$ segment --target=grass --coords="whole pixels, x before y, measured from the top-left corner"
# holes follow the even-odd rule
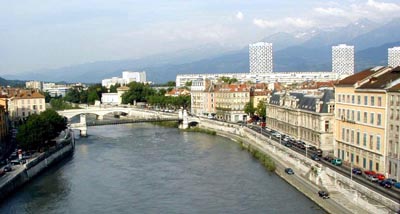
[[[177,128],[179,127],[179,123],[178,122],[170,121],[163,121],[159,122],[151,122],[152,124],[161,126],[171,128]]]
[[[260,161],[260,162],[268,171],[273,172],[276,170],[276,165],[275,163],[270,156],[261,152],[257,149],[252,147],[249,145],[247,149],[253,156],[254,157]]]
[[[208,134],[212,135],[216,135],[216,131],[208,130],[209,129],[204,129],[197,127],[193,127],[195,128],[189,128],[184,130],[184,131],[189,132],[196,132]]]

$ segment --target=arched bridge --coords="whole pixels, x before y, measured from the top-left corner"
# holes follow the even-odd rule
[[[65,117],[69,120],[74,117],[80,115],[80,122],[71,124],[70,125],[72,129],[78,129],[81,131],[81,135],[86,136],[87,132],[87,126],[93,124],[87,124],[86,119],[86,114],[95,114],[100,121],[103,120],[104,116],[108,114],[118,113],[122,113],[126,114],[128,119],[120,120],[117,124],[128,123],[147,122],[170,121],[178,121],[181,123],[180,128],[184,129],[201,123],[199,119],[195,117],[188,116],[186,110],[181,109],[176,113],[170,113],[155,111],[134,108],[114,107],[107,108],[93,107],[88,108],[67,110],[62,111],[58,111],[59,114]],[[108,122],[97,122],[95,123],[104,124]]]

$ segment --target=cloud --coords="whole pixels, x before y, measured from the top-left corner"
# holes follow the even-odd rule
[[[315,11],[320,14],[324,15],[341,16],[345,16],[346,14],[344,10],[339,8],[331,7],[326,8],[318,7],[319,8],[314,8],[314,12]]]
[[[302,28],[308,28],[314,26],[314,22],[313,21],[299,18],[296,18],[288,17],[284,19],[284,20],[286,24],[291,25],[295,27]]]
[[[380,2],[372,0],[367,0],[369,1],[365,4],[368,6],[376,9],[382,11],[391,12],[396,11],[400,11],[400,6],[399,4],[391,3]]]
[[[276,26],[277,24],[276,22],[260,19],[254,19],[253,22],[255,25],[261,28],[271,28]]]
[[[238,13],[237,11],[236,18],[239,20],[243,20],[244,16],[242,12],[240,10]]]

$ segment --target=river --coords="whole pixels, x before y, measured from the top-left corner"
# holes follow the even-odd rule
[[[324,213],[318,205],[311,201],[276,175],[268,172],[246,151],[241,149],[239,145],[226,138],[198,133],[183,132],[173,128],[166,128],[148,124],[129,124],[127,125],[90,127],[88,131],[89,137],[79,139],[73,156],[52,167],[0,204],[0,213],[147,213],[308,213]]]

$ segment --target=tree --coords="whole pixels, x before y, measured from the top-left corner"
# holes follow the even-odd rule
[[[113,93],[117,93],[117,88],[121,87],[121,84],[117,83],[115,85],[111,85],[110,87],[110,91],[108,92]]]
[[[219,79],[225,83],[226,83],[230,84],[235,83],[239,81],[235,78],[231,78],[223,76],[224,77],[222,77]]]
[[[176,83],[175,81],[168,81],[166,84],[166,85],[171,87],[175,87]]]
[[[253,102],[251,101],[247,103],[246,103],[244,107],[244,112],[252,117],[254,114],[256,110],[253,105]]]
[[[80,94],[79,90],[76,89],[76,88],[72,88],[74,89],[69,90],[67,94],[65,95],[64,100],[68,102],[75,103],[80,103],[81,99],[80,101]]]
[[[17,141],[23,149],[28,150],[37,150],[44,146],[46,142],[53,139],[58,136],[60,132],[66,128],[66,120],[55,111],[50,108],[39,115],[35,114],[29,116],[26,122],[20,126],[16,137]]]
[[[192,81],[189,81],[185,83],[185,86],[188,87],[192,86]]]
[[[257,105],[257,107],[256,112],[259,117],[263,118],[263,120],[265,119],[266,115],[266,106],[264,101],[262,99]]]
[[[94,90],[90,91],[88,93],[87,103],[90,104],[94,104],[96,100],[99,100],[100,99],[96,91]]]

